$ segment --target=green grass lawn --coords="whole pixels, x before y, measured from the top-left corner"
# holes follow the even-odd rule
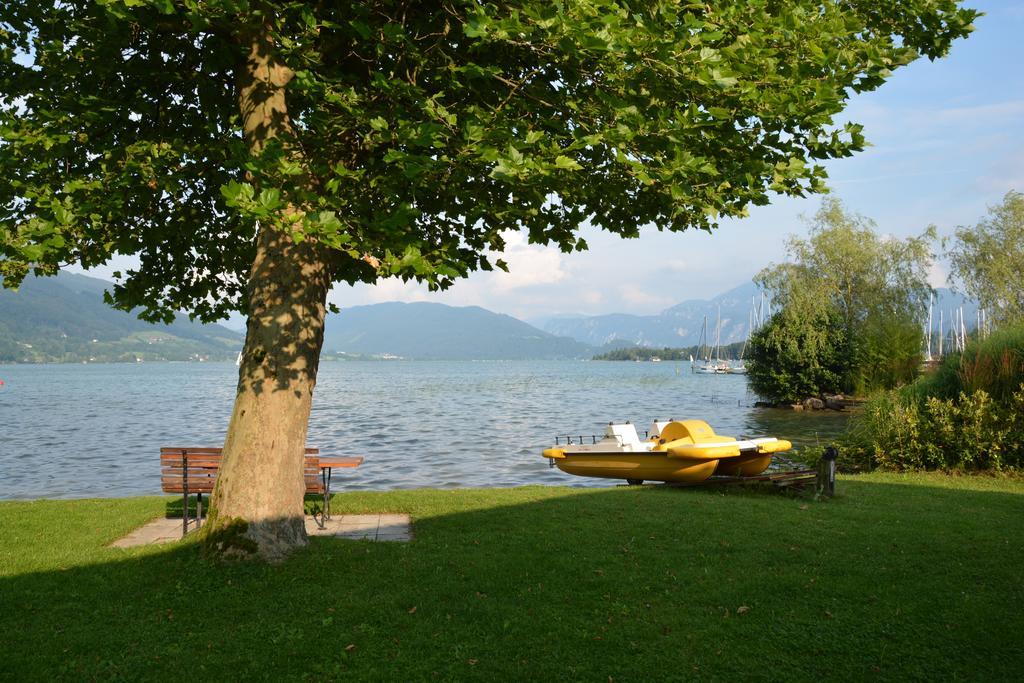
[[[192,541],[130,550],[108,549],[105,545],[165,511],[169,498],[0,503],[0,679],[200,678],[204,679],[519,680],[647,681],[661,679],[1019,679],[1024,662],[1024,479],[877,474],[840,478],[837,499],[818,502],[768,491],[644,488],[580,489],[533,487],[501,490],[411,491],[339,494],[334,512],[410,512],[416,540],[402,543],[317,539],[283,565],[209,564]]]

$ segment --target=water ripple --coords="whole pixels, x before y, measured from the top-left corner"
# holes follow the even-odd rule
[[[685,364],[560,361],[480,362],[326,362],[321,369],[307,442],[332,455],[365,455],[365,464],[356,471],[335,475],[339,488],[380,490],[425,487],[449,488],[549,484],[582,486],[613,485],[619,482],[572,477],[550,467],[538,454],[559,435],[599,435],[609,420],[633,420],[642,434],[653,419],[698,417],[708,420],[718,432],[731,435],[772,433],[811,442],[826,440],[843,427],[844,418],[754,410],[744,376],[692,375]],[[5,385],[0,392],[0,498],[123,496],[159,493],[159,447],[222,444],[231,411],[238,371],[233,364],[145,364],[0,366]]]

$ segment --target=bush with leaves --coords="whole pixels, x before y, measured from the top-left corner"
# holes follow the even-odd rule
[[[854,420],[844,446],[844,461],[853,468],[985,470],[1024,469],[1024,324],[995,333],[987,339],[970,343],[963,354],[949,357],[937,371],[902,389],[882,392],[873,397]]]
[[[920,395],[952,398],[962,392],[971,393],[982,389],[999,401],[1008,401],[1024,381],[1024,322],[997,330],[982,340],[974,339],[962,353],[948,356],[934,373],[922,379],[914,388]]]
[[[820,311],[812,317],[798,314],[792,309],[783,309],[750,337],[747,354],[748,381],[755,393],[774,402],[795,402],[807,397],[837,392],[842,389],[846,360],[849,353],[849,344],[842,327],[838,323],[839,313],[832,308]]]
[[[879,389],[891,389],[914,381],[918,376],[922,358],[920,353],[922,337],[921,328],[911,316],[873,314],[864,322],[859,336],[851,340],[851,354],[844,359],[843,382],[844,391],[862,394]]]
[[[855,469],[935,469],[969,471],[1017,469],[1024,467],[1024,389],[1024,385],[1007,402],[997,402],[984,390],[960,394],[954,398],[927,397],[923,402],[916,400],[910,392],[886,391],[872,398],[856,418],[844,446],[844,462]]]

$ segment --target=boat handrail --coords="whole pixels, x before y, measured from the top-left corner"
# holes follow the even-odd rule
[[[562,436],[556,435],[555,440],[555,446],[563,445],[561,439],[565,440],[564,445],[583,445],[585,438],[590,438],[592,446],[602,439],[606,436],[589,435],[589,437],[585,437],[582,435],[568,435]],[[643,430],[644,439],[649,439],[649,430]]]

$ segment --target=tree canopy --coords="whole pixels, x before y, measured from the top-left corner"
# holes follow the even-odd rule
[[[918,320],[925,310],[931,291],[927,281],[927,273],[932,257],[931,245],[937,236],[931,227],[920,236],[903,240],[877,234],[872,220],[846,210],[840,200],[828,196],[809,223],[808,238],[790,236],[787,245],[789,261],[764,269],[755,280],[771,294],[780,307],[815,309],[834,307],[839,314],[839,323],[853,337],[872,315],[904,315]]]
[[[1011,190],[1001,203],[991,208],[988,217],[983,219],[974,227],[961,227],[956,231],[954,243],[949,253],[952,267],[951,279],[989,311],[996,322],[1003,324],[1024,320],[1024,195]]]
[[[720,217],[742,215],[750,204],[765,204],[773,192],[795,195],[822,190],[825,175],[820,162],[862,149],[860,126],[832,124],[852,93],[874,89],[895,69],[922,55],[935,59],[969,31],[977,13],[950,0],[844,1],[631,2],[600,0],[569,2],[264,2],[257,0],[13,0],[0,7],[0,245],[3,285],[15,287],[29,268],[46,274],[69,262],[93,267],[123,253],[140,261],[113,291],[112,302],[126,310],[140,305],[149,319],[166,319],[182,309],[208,321],[247,306],[243,291],[253,259],[257,224],[279,224],[296,238],[330,246],[332,279],[351,282],[395,275],[445,287],[474,268],[501,267],[502,231],[525,229],[533,242],[574,250],[587,247],[573,232],[584,220],[624,236],[636,236],[644,223],[663,229],[712,228]],[[254,34],[264,35],[280,67],[290,126],[256,149],[243,141],[239,70]]]
[[[876,234],[872,221],[847,211],[838,199],[828,197],[810,224],[808,238],[791,237],[788,244],[789,261],[764,269],[755,280],[771,294],[779,312],[752,339],[749,374],[754,390],[773,399],[794,400],[811,395],[885,387],[913,378],[920,360],[921,324],[931,291],[926,278],[932,258],[931,245],[936,233],[931,227],[922,236],[901,239]]]

